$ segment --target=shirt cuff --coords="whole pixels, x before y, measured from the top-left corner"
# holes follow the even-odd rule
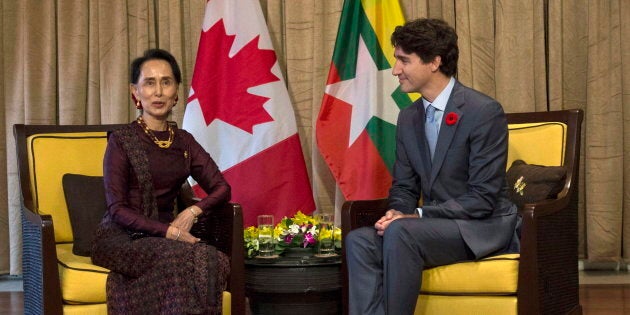
[[[423,212],[422,208],[416,208],[416,209],[418,213],[420,218],[422,218],[423,214]]]

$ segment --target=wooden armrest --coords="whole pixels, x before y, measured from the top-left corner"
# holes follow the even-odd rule
[[[342,222],[342,230],[343,236],[353,229],[365,226],[371,226],[384,215],[388,208],[388,199],[384,198],[385,199],[363,200],[351,200],[347,201],[343,204],[341,212]]]
[[[535,213],[536,216],[541,216],[552,215],[557,212],[562,210],[567,207],[570,203],[570,199],[566,196],[561,198],[555,199],[548,199],[540,201],[534,203],[524,204],[522,208],[521,213],[523,215],[528,212]]]
[[[208,236],[210,244],[214,246],[218,249],[229,255],[231,255],[234,249],[233,244],[234,241],[238,241],[233,232],[238,229],[236,221],[236,216],[241,215],[241,223],[242,221],[242,214],[240,214],[240,205],[231,203],[226,203],[215,208],[207,214],[209,226],[208,229]],[[242,227],[240,232],[242,235]]]
[[[244,250],[243,227],[243,219],[241,205],[234,203],[226,203],[213,209],[208,215],[208,221],[209,242],[218,249],[227,254],[230,258],[230,278],[228,284],[232,302],[231,308],[232,314],[245,314],[245,303]]]
[[[22,248],[24,300],[24,310],[26,314],[62,314],[63,310],[58,270],[53,221],[51,215],[40,215],[23,206],[22,209],[22,227],[23,239]]]
[[[579,305],[579,298],[577,290],[567,290],[567,288],[578,288],[577,254],[577,206],[566,194],[563,198],[546,200],[537,203],[525,204],[522,210],[521,244],[518,286],[519,314],[536,314],[544,310],[554,313],[565,313],[569,311],[561,308],[568,305]]]
[[[209,243],[230,257],[230,277],[228,286],[231,296],[231,312],[234,314],[245,314],[246,303],[245,305],[244,246],[243,221],[242,207],[238,204],[228,202],[214,208],[208,213],[200,217],[199,223],[205,224],[206,237],[201,238],[207,239]],[[182,210],[198,202],[200,198],[195,197],[189,184],[185,182],[181,189],[177,199],[179,209]]]
[[[354,229],[365,226],[373,226],[374,223],[383,216],[388,209],[388,199],[376,199],[372,200],[353,200],[347,201],[343,204],[341,212],[341,218],[342,240],[345,242],[347,234]],[[342,250],[342,274],[344,286],[342,290],[343,308],[343,314],[348,314],[348,274],[347,270],[345,250]],[[345,249],[345,244],[343,246]]]

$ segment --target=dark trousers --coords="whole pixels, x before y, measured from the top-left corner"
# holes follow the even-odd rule
[[[373,227],[365,227],[351,231],[346,238],[345,246],[349,276],[349,315],[385,314],[398,315],[413,314],[421,285],[422,269],[474,259],[474,255],[464,242],[457,225],[453,220],[430,218],[406,218],[392,221],[381,238]]]

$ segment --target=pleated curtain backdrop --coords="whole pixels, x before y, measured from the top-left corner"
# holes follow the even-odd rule
[[[12,126],[17,123],[38,124],[94,124],[121,123],[133,120],[138,114],[130,99],[129,84],[129,63],[149,47],[159,47],[171,51],[180,63],[183,80],[179,94],[183,99],[187,98],[205,7],[206,0],[156,1],[151,0],[77,1],[70,0],[18,1],[3,0],[1,5],[3,82],[0,91],[4,91],[1,112],[6,123],[0,139],[7,163],[0,172],[1,182],[0,200],[9,207],[0,207],[0,273],[21,274],[21,259],[20,194]],[[185,101],[174,108],[172,119],[181,123]]]
[[[579,107],[585,111],[580,191],[580,255],[592,261],[630,262],[630,197],[630,162],[630,141],[625,141],[624,132],[630,124],[630,21],[621,17],[630,15],[630,2],[623,0],[498,1],[494,0],[399,0],[406,18],[429,17],[443,18],[456,28],[459,36],[460,56],[458,80],[498,99],[507,112],[540,111]],[[43,124],[92,124],[129,122],[138,115],[129,98],[128,63],[149,47],[165,48],[174,54],[182,67],[183,83],[180,88],[180,98],[188,96],[206,0],[150,0],[76,1],[70,0],[24,1],[1,0],[0,5],[1,40],[0,119],[6,125],[0,129],[0,151],[7,159],[0,159],[0,203],[7,206],[0,208],[0,273],[21,274],[20,195],[12,127],[16,123]],[[319,111],[331,60],[343,0],[261,0],[280,65],[283,70],[294,107],[300,135],[318,209],[331,211],[343,201],[314,141],[314,127]],[[179,102],[171,118],[181,124],[185,102]]]

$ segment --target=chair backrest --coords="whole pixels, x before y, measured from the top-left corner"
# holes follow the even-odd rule
[[[79,125],[67,126],[45,125],[15,125],[16,142],[19,165],[19,173],[24,205],[32,211],[39,214],[50,214],[54,219],[55,242],[73,242],[73,237],[62,185],[62,176],[67,173],[101,176],[103,172],[103,158],[107,141],[107,131],[122,125]]]
[[[507,164],[507,169],[516,160],[523,160],[529,164],[533,164],[551,166],[562,166],[564,163],[564,153],[566,138],[567,124],[560,122],[538,122],[536,123],[521,123],[509,124],[509,140]]]
[[[520,159],[529,164],[534,164],[550,166],[563,166],[567,169],[565,188],[558,194],[558,198],[577,190],[580,149],[581,126],[583,118],[583,111],[578,109],[541,112],[517,113],[506,114],[509,126],[509,143],[507,168],[509,168],[514,160]],[[573,193],[571,199],[574,207],[577,207],[577,193]]]

